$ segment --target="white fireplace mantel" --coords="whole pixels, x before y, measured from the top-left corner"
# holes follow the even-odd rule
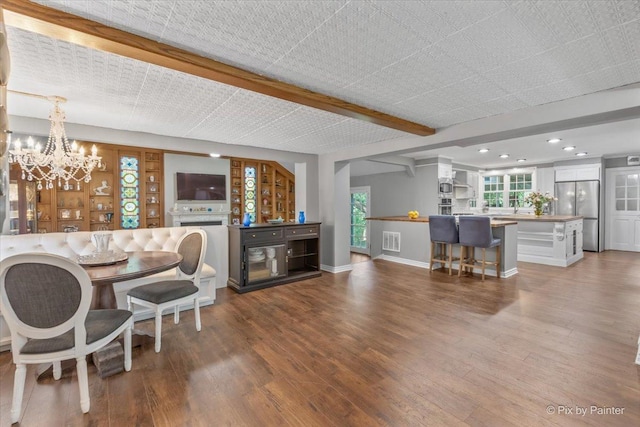
[[[195,209],[190,211],[171,211],[167,212],[173,217],[173,226],[205,225],[215,225],[215,223],[219,223],[222,225],[229,225],[229,216],[232,211],[212,211]]]

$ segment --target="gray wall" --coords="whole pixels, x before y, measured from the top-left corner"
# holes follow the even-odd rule
[[[405,172],[394,172],[363,176],[351,177],[351,187],[371,186],[371,217],[406,215],[409,210],[418,210],[421,216],[426,216],[438,213],[438,193],[437,164],[416,168],[416,175],[412,178]]]

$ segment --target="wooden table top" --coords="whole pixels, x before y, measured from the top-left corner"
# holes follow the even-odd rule
[[[138,251],[134,252],[127,252],[128,256],[127,260],[112,265],[102,266],[83,266],[91,279],[93,285],[111,284],[112,283],[143,277],[171,269],[179,265],[183,258],[180,254],[174,252],[162,251]]]
[[[386,217],[369,217],[365,220],[390,221],[408,222],[417,223],[428,223],[429,219],[427,216],[423,217],[419,217],[415,219],[411,219],[407,216],[390,216]],[[502,227],[508,225],[513,225],[517,224],[517,221],[509,219],[507,220],[497,219],[493,218],[491,222],[491,227]]]

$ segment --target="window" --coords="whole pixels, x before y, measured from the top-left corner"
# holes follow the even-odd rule
[[[249,213],[250,219],[252,223],[256,222],[256,178],[256,167],[245,167],[245,172],[244,176],[245,184],[245,204],[244,209],[245,213]]]
[[[488,203],[487,204],[488,207],[503,207],[504,180],[504,176],[484,176],[483,200]]]
[[[139,194],[139,160],[135,157],[122,156],[120,159],[121,199],[121,227],[124,229],[137,229],[140,225]]]
[[[509,175],[509,193],[508,197],[509,203],[509,207],[520,207],[524,206],[524,197],[532,191],[532,173],[524,173],[520,174]]]
[[[640,211],[640,182],[638,174],[628,174],[626,175],[616,175],[615,188],[616,211],[624,211],[633,212]]]
[[[488,207],[506,208],[507,207],[525,207],[524,199],[534,188],[534,171],[526,171],[521,173],[488,175],[483,177],[483,183],[482,187],[483,193],[483,199]]]

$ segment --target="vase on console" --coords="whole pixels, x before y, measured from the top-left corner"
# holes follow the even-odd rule
[[[250,226],[251,224],[251,218],[250,213],[246,212],[244,215],[243,224],[245,226]]]

